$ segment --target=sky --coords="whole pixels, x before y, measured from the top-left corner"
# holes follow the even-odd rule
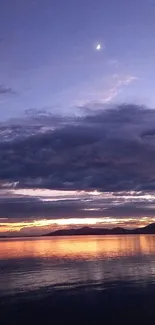
[[[155,128],[155,94],[154,90],[155,78],[154,74],[155,56],[155,0],[63,0],[1,0],[0,21],[0,234],[39,234],[62,227],[72,227],[90,225],[112,227],[117,225],[127,227],[142,226],[155,221],[155,202],[154,198],[155,184]]]

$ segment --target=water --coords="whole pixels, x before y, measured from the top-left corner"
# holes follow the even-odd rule
[[[32,238],[0,239],[0,296],[15,295],[21,293],[27,294],[40,290],[43,292],[52,292],[57,289],[76,288],[80,287],[100,289],[104,290],[114,285],[124,283],[132,285],[134,287],[139,286],[144,287],[149,283],[154,284],[155,278],[155,236],[149,235],[132,235],[128,236],[96,236],[78,237]]]

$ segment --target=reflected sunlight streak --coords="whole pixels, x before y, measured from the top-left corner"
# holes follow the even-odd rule
[[[58,259],[66,258],[77,259],[81,258],[84,259],[99,258],[99,256],[103,258],[112,257],[129,256],[133,255],[142,254],[155,253],[155,236],[139,235],[141,236],[131,235],[123,237],[121,236],[108,236],[104,237],[92,236],[87,237],[87,236],[80,237],[76,236],[72,237],[60,237],[36,239],[14,239],[7,241],[0,242],[0,259],[7,259],[9,255],[12,258],[27,258],[32,256],[35,257],[57,258]]]

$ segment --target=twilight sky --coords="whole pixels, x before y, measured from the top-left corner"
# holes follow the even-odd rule
[[[144,225],[155,220],[155,126],[155,93],[154,89],[155,81],[154,71],[155,61],[155,0],[44,0],[1,0],[0,21],[0,189],[0,233],[41,233],[59,227],[86,225],[111,227],[117,225],[132,227]],[[97,50],[98,43],[102,49]]]

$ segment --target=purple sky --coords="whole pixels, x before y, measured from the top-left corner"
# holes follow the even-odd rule
[[[69,0],[1,0],[0,21],[0,119],[21,116],[25,110],[30,108],[55,110],[66,114],[74,113],[77,106],[92,102],[108,102],[113,101],[118,102],[127,101],[146,104],[152,107],[155,103],[154,87],[155,79],[154,73],[155,55],[155,0],[149,0]],[[95,47],[99,42],[102,46],[102,51],[96,51]]]
[[[8,231],[34,231],[35,226],[41,231],[49,229],[57,219],[56,225],[68,225],[80,225],[91,224],[100,225],[100,219],[104,225],[139,226],[155,221],[155,109],[155,73],[155,0],[0,0],[0,233]]]

